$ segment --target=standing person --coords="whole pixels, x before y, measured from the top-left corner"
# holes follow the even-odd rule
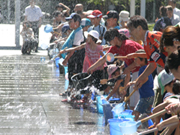
[[[108,27],[113,28],[115,28],[119,30],[120,28],[118,23],[119,19],[119,17],[118,12],[114,10],[111,10],[107,12],[106,15],[103,16],[104,19],[107,19],[107,23]]]
[[[121,28],[127,28],[127,23],[129,19],[129,12],[127,11],[121,11],[119,14],[119,22],[121,26]]]
[[[84,18],[88,17],[87,16],[85,12],[83,10],[83,6],[80,2],[79,4],[76,4],[74,9],[74,13],[75,12],[80,15],[81,19]]]
[[[106,28],[102,25],[100,24],[102,16],[102,12],[98,10],[94,10],[91,14],[92,15],[87,16],[87,18],[91,19],[91,23],[94,25],[92,26],[88,29],[88,32],[92,31],[90,30],[95,30],[99,33],[99,37],[102,41],[102,43],[100,44],[105,45],[106,41],[104,39],[104,35],[106,31]]]
[[[180,18],[180,9],[176,8],[176,0],[169,0],[168,3],[168,5],[171,5],[173,9],[173,14],[175,14],[179,16]]]
[[[178,15],[174,14],[173,13],[173,9],[171,5],[167,5],[169,6],[166,6],[167,10],[167,15],[171,20],[171,22],[173,26],[180,22],[180,19]]]
[[[40,10],[39,6],[35,5],[35,0],[29,0],[30,4],[30,6],[26,7],[25,10],[25,21],[26,21],[30,22],[31,26],[31,27],[33,30],[34,34],[34,38],[37,39],[37,40],[39,44],[39,28],[41,27],[42,21],[42,17],[43,15],[41,9]],[[35,51],[36,52],[38,52],[38,46],[37,44]]]
[[[142,83],[145,79],[148,76],[153,73],[157,66],[157,71],[158,73],[164,68],[165,64],[165,59],[167,55],[167,53],[165,52],[160,53],[159,50],[160,45],[160,41],[162,34],[162,33],[157,31],[151,32],[148,29],[148,25],[146,19],[141,16],[137,15],[136,15],[132,17],[131,17],[127,25],[129,29],[130,34],[136,41],[141,40],[143,41],[144,45],[145,55],[143,54],[147,59],[149,64],[147,66],[145,70],[137,79],[135,85],[135,89],[139,88],[144,83]],[[159,91],[156,92],[156,97],[157,99],[161,99],[163,97],[157,97],[161,95],[162,94],[158,94],[158,92],[160,93],[160,89],[158,89]],[[159,104],[161,102],[158,100],[160,102],[155,103],[155,105]],[[129,57],[132,58],[137,57],[135,54],[133,57]]]
[[[180,45],[180,28],[178,24],[176,27],[172,26],[168,26],[164,31],[161,38],[160,47],[160,51],[163,52],[167,52],[169,56],[172,52],[173,52],[177,50],[178,47],[179,49]]]
[[[61,11],[60,12],[65,14],[65,12],[68,16],[70,11],[70,10],[71,9],[62,3],[58,3],[60,4],[57,4],[56,9],[57,11]],[[66,10],[63,10],[64,7]]]
[[[65,19],[68,20],[70,29],[74,29],[73,30],[62,47],[61,50],[64,50],[66,48],[70,48],[79,46],[84,40],[83,31],[80,25],[81,23],[81,18],[78,14],[74,13],[73,13],[68,17]],[[73,53],[69,53],[66,57],[66,54],[61,54],[62,57],[66,59],[63,62],[64,65],[67,65],[68,62],[68,72],[69,84],[69,88],[73,88],[72,85],[73,85],[72,82],[71,78],[75,73],[79,73],[82,72],[84,58],[85,52],[85,50],[84,49],[78,50]]]
[[[144,49],[143,48],[141,45],[134,41],[128,39],[124,34],[120,34],[116,28],[112,28],[108,30],[107,30],[104,37],[106,41],[108,41],[111,45],[110,49],[106,52],[116,54],[120,56],[125,56],[131,53],[133,53],[140,49]],[[124,74],[130,74],[131,71],[132,73],[132,81],[134,81],[138,76],[139,67],[137,67],[134,61],[134,59],[123,59],[125,62],[127,66],[124,71]],[[95,69],[101,65],[103,65],[106,61],[106,55],[101,58],[87,70],[89,71],[87,72],[92,73],[94,69]],[[139,94],[137,90],[130,99],[130,107],[133,108],[135,106],[139,99]],[[131,93],[133,91],[133,87],[131,87],[130,90]]]
[[[145,72],[139,77],[136,85],[137,85],[153,72],[156,68],[156,64],[158,65],[157,67],[161,69],[157,69],[160,70],[161,70],[164,68],[165,64],[165,59],[167,55],[167,53],[166,52],[160,53],[159,50],[160,45],[160,41],[162,34],[162,32],[154,31],[155,32],[150,32],[148,29],[148,27],[146,19],[141,16],[137,15],[131,17],[129,21],[127,26],[128,26],[130,34],[136,41],[138,40],[142,40],[144,44],[144,49],[146,53],[146,57],[147,57],[149,63]],[[133,56],[129,58],[136,57],[137,56]]]
[[[144,84],[140,87],[142,88],[139,88],[140,99],[136,105],[135,109],[134,110],[135,117],[135,121],[137,121],[139,117],[140,114],[147,113],[149,115],[151,115],[151,110],[153,103],[154,99],[153,82],[153,78],[151,74],[144,80]],[[138,57],[136,58],[135,59],[135,63],[141,67],[139,70],[138,76],[140,76],[144,71],[146,67],[148,62],[147,63],[147,58],[142,58]],[[135,81],[132,81],[128,83],[126,87],[128,87],[135,83]],[[143,49],[141,50],[136,51],[136,53],[145,53],[145,51]]]
[[[172,25],[171,21],[169,17],[167,17],[167,11],[166,7],[162,6],[159,8],[159,11],[161,18],[157,20],[157,21],[154,26],[153,30],[155,31],[159,31],[163,32],[163,31],[167,26]]]

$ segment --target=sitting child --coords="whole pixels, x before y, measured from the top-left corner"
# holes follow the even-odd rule
[[[154,98],[153,83],[153,79],[152,75],[149,75],[144,81],[145,83],[140,87],[142,88],[139,88],[140,99],[136,105],[134,110],[135,118],[136,122],[138,119],[140,114],[147,113],[149,116],[151,113],[151,109],[153,102]],[[138,74],[139,76],[143,73],[146,68],[147,64],[147,60],[146,58],[142,58],[139,57],[135,58],[135,63],[141,67]],[[132,81],[134,82],[129,82],[126,86],[126,88],[130,86],[131,85],[135,84],[136,81]],[[137,53],[142,53],[146,52],[142,49],[139,50],[135,52]]]
[[[21,50],[23,54],[30,54],[32,46],[35,46],[37,49],[38,45],[38,42],[34,39],[34,35],[33,31],[30,27],[30,23],[25,21],[24,23],[23,21],[23,28],[21,32],[20,33],[23,39],[23,44]]]

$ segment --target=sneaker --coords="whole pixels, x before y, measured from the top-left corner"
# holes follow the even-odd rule
[[[62,102],[67,102],[67,99],[63,99],[63,100],[60,101]]]

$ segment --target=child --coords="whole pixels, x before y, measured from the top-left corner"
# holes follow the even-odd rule
[[[98,43],[99,37],[99,33],[97,31],[93,30],[92,30],[88,33],[88,37],[87,38],[86,43],[83,44],[77,47],[72,48],[67,50],[64,50],[60,51],[60,54],[67,52],[73,52],[77,50],[79,50],[83,48],[85,48],[85,56],[83,64],[83,71],[81,72],[87,72],[87,69],[93,64],[101,57],[99,56],[104,56],[103,51],[103,47],[99,45],[96,44],[97,41]],[[101,66],[95,69],[96,70],[102,70],[104,66]]]
[[[87,42],[79,46],[72,48],[71,48],[67,50],[61,50],[60,53],[61,54],[66,52],[70,52],[71,53],[77,50],[79,50],[83,48],[85,48],[85,56],[83,64],[83,70],[82,72],[84,73],[88,71],[86,70],[100,58],[100,56],[104,56],[103,51],[103,46],[95,44],[98,42],[99,38],[99,33],[97,31],[93,30],[91,30],[88,34],[86,41]],[[93,83],[96,88],[101,89],[101,88],[103,89],[105,88],[99,85],[100,81],[100,78],[104,76],[102,76],[103,73],[104,65],[103,65],[98,67],[93,71],[97,71],[91,76],[96,80],[93,80]],[[85,96],[83,99],[87,99]],[[88,100],[84,101],[84,100],[81,102],[85,102]]]
[[[23,38],[23,42],[22,49],[21,50],[23,54],[30,54],[31,50],[31,47],[29,47],[35,45],[37,47],[38,46],[38,42],[34,39],[34,35],[33,31],[30,27],[30,23],[26,21],[24,22],[23,23],[23,28],[20,34],[21,34],[22,38]],[[29,46],[28,48],[26,47]]]
[[[106,41],[104,39],[104,35],[106,31],[106,28],[102,25],[100,24],[102,16],[102,12],[98,10],[94,10],[91,14],[92,15],[87,16],[87,18],[91,19],[91,22],[93,26],[91,26],[88,30],[89,33],[91,30],[96,30],[99,34],[99,39],[103,40],[102,41],[101,45],[105,45],[106,43]]]
[[[142,88],[139,88],[140,99],[136,105],[134,110],[135,118],[136,122],[138,119],[140,114],[142,114],[146,112],[149,116],[151,113],[151,109],[153,102],[154,98],[153,83],[153,79],[152,75],[150,75],[144,80],[144,84],[140,87]],[[147,65],[147,60],[146,58],[142,58],[138,57],[136,58],[135,59],[135,63],[141,67],[139,70],[139,75],[138,73],[139,77],[144,71]],[[127,87],[135,83],[137,81],[132,81],[134,82],[129,82],[126,87]],[[137,51],[135,52],[137,53],[144,53],[145,51],[141,49]]]

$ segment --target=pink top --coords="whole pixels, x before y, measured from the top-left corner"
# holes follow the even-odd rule
[[[91,50],[90,45],[86,43],[85,50],[85,56],[83,66],[83,72],[87,72],[88,68],[96,62],[100,57],[100,53],[98,52],[103,51],[103,47],[101,45],[97,45],[97,46],[96,50]],[[99,67],[94,70],[100,70],[102,66]]]

